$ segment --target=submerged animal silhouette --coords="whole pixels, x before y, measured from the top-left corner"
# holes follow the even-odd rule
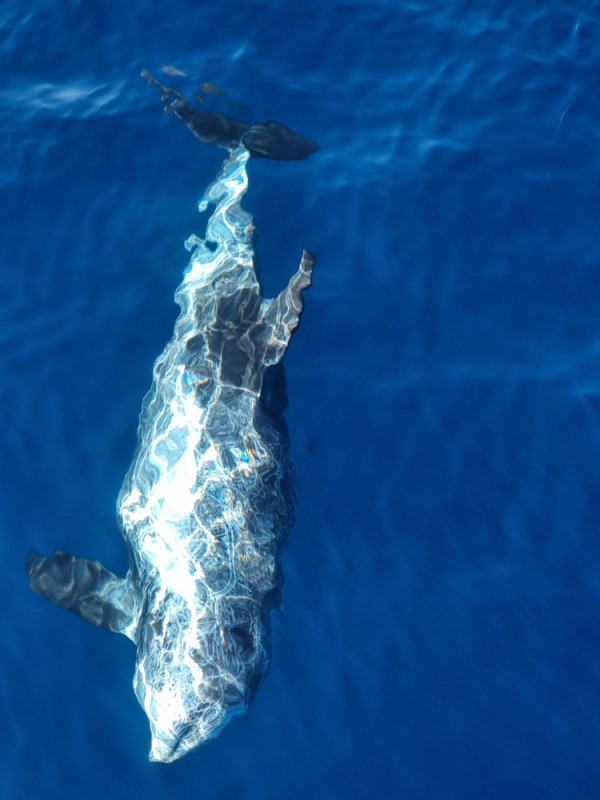
[[[148,70],[143,70],[140,75],[158,89],[162,98],[165,112],[176,114],[200,141],[228,148],[232,148],[239,144],[243,144],[252,156],[278,160],[303,160],[320,149],[318,144],[296,133],[280,122],[272,121],[252,125],[217,112],[193,108],[178,90],[162,85]]]

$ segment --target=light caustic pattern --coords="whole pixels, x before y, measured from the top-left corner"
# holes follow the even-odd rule
[[[150,721],[152,739],[150,759],[169,763],[218,733],[231,719],[245,711],[268,664],[268,614],[278,595],[277,551],[292,521],[286,434],[260,402],[264,371],[281,360],[302,312],[302,291],[310,285],[314,260],[307,252],[285,291],[273,300],[262,299],[254,268],[252,219],[239,203],[247,188],[247,151],[241,146],[232,152],[200,205],[201,212],[214,203],[204,240],[192,236],[186,244],[192,259],[175,297],[181,309],[172,339],[155,364],[152,388],[143,403],[137,450],[118,499],[119,518],[132,555],[128,582],[137,596],[138,613],[123,631],[138,644],[134,689]]]

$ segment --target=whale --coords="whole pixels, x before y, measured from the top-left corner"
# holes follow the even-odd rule
[[[165,112],[172,113],[183,122],[199,141],[227,148],[235,147],[239,143],[243,144],[253,157],[281,160],[303,160],[320,149],[318,144],[296,133],[282,123],[270,120],[264,123],[251,124],[217,112],[193,108],[178,90],[165,86],[147,70],[143,70],[140,75],[159,90]]]
[[[203,238],[192,236],[185,242],[191,259],[175,298],[180,307],[172,338],[154,364],[152,385],[142,404],[136,450],[117,499],[117,518],[130,555],[127,576],[119,577],[96,560],[78,557],[58,548],[49,557],[32,550],[25,561],[30,588],[50,602],[73,613],[91,625],[127,636],[136,646],[133,689],[148,718],[151,736],[150,761],[170,763],[218,735],[232,720],[246,712],[270,662],[269,619],[279,600],[282,579],[277,556],[293,522],[292,481],[288,431],[283,417],[286,395],[282,360],[303,313],[305,290],[311,286],[315,257],[305,249],[298,267],[281,293],[272,299],[264,298],[257,276],[252,218],[240,205],[248,186],[247,165],[251,152],[239,142],[229,153],[215,181],[209,186],[199,207],[202,212],[214,207]]]

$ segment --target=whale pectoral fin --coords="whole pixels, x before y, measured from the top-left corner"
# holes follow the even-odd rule
[[[32,551],[27,558],[26,565],[30,588],[54,604],[76,614],[87,623],[110,631],[122,633],[133,639],[138,613],[138,604],[136,594],[127,580],[120,579],[105,568],[98,561],[76,558],[65,551],[55,550],[52,557],[44,557]]]
[[[265,358],[263,363],[267,366],[274,365],[281,360],[298,325],[304,308],[303,291],[311,286],[315,257],[308,250],[304,250],[298,270],[291,278],[286,289],[270,302],[264,318],[266,326]]]

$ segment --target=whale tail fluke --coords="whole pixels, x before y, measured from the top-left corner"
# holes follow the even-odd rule
[[[145,69],[139,74],[151,85],[158,89],[162,99],[164,111],[168,113],[174,113],[200,141],[231,149],[241,144],[255,157],[277,160],[303,160],[320,149],[319,145],[311,140],[293,131],[281,122],[273,121],[253,125],[218,112],[198,109],[190,105],[178,90],[164,85]]]
[[[138,614],[138,604],[136,595],[128,581],[119,578],[105,568],[99,561],[77,558],[64,551],[55,550],[53,556],[45,557],[33,551],[29,555],[26,561],[26,570],[28,574],[30,588],[54,604],[75,614],[89,624],[114,632],[123,633],[133,640]]]

